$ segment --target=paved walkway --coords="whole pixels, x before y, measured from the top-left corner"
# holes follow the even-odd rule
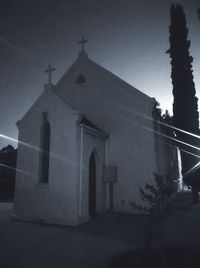
[[[195,247],[199,249],[200,249],[200,204],[196,204],[182,210],[178,211],[167,218],[165,222],[165,234],[164,238],[165,244],[169,245],[173,245],[177,247]]]
[[[64,267],[71,268],[76,268],[105,267],[112,256],[119,252],[128,250],[138,245],[139,247],[137,229],[129,233],[131,221],[127,221],[127,216],[121,216],[117,214],[105,215],[97,217],[90,222],[79,227],[67,227],[48,225],[15,221],[11,221],[8,216],[12,211],[11,206],[0,204],[0,267],[5,268],[13,268],[17,267],[24,268],[60,268]],[[125,228],[123,232],[122,224]]]
[[[0,203],[0,267],[5,268],[47,268],[65,268],[106,267],[111,257],[119,252],[141,247],[143,246],[144,239],[143,235],[144,217],[140,216],[117,214],[117,213],[98,216],[89,222],[78,227],[66,227],[51,225],[47,225],[23,222],[9,220],[9,216],[12,212],[12,204],[4,204]],[[169,216],[165,223],[166,230],[165,239],[166,244],[180,246],[194,246],[200,248],[200,205],[197,205]]]

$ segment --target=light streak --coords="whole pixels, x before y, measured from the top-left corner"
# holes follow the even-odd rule
[[[144,115],[140,113],[135,111],[135,110],[122,106],[118,104],[113,103],[112,101],[106,100],[108,102],[114,106],[116,106],[121,109],[125,110],[131,113],[137,114],[137,115],[142,117],[148,120],[153,121],[155,120],[151,117],[146,115]],[[200,135],[195,134],[184,130],[170,125],[162,122],[160,121],[159,120],[159,124],[163,125],[169,128],[171,128],[175,130],[179,131],[185,134],[187,134],[193,137],[200,139]]]
[[[23,145],[23,146],[39,152],[40,153],[42,153],[46,151],[36,146],[31,145],[27,143],[21,141],[5,135],[4,134],[0,134],[0,138],[4,138],[5,139],[13,142],[17,142],[19,144]],[[70,164],[72,166],[78,167],[76,166],[78,166],[78,162],[76,165],[74,162],[70,161],[63,157],[61,157],[61,156],[50,151],[50,156],[63,162]]]
[[[26,54],[24,50],[12,43],[2,38],[0,38],[0,42],[15,50],[16,51],[21,54]]]
[[[14,168],[10,166],[0,163],[0,166],[7,168],[11,170],[14,170],[26,175],[34,177],[37,177],[33,175],[20,169]]]

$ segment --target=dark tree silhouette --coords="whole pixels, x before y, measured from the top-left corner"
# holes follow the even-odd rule
[[[13,149],[15,148],[11,145],[8,145],[0,150],[0,200],[11,199],[14,197],[15,176],[16,165],[17,155],[17,149]]]
[[[170,36],[169,38],[170,42],[170,49],[166,52],[170,54],[172,67],[171,76],[172,80],[174,101],[173,106],[173,123],[176,128],[189,132],[193,134],[199,135],[199,117],[197,100],[193,78],[192,63],[193,59],[189,53],[190,42],[187,38],[188,32],[185,15],[182,6],[178,4],[171,6],[171,24],[169,28]],[[181,151],[182,173],[184,182],[191,186],[194,194],[194,201],[198,201],[198,194],[197,187],[198,189],[197,176],[195,180],[193,184],[194,178],[190,176],[191,170],[199,161],[198,154],[199,156],[199,151],[192,146],[198,147],[199,145],[198,138],[178,130],[176,132],[177,139],[181,142],[178,145]]]

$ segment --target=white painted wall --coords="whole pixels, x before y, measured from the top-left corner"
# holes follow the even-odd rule
[[[55,87],[52,93],[49,89],[43,94],[19,123],[19,140],[30,145],[29,147],[19,143],[18,159],[17,168],[24,173],[17,172],[16,183],[15,212],[18,217],[26,219],[41,220],[52,223],[75,225],[84,221],[88,220],[88,181],[89,175],[88,168],[90,155],[94,149],[97,153],[97,212],[104,212],[109,206],[109,195],[108,186],[103,181],[103,168],[105,164],[117,167],[117,182],[113,184],[114,192],[114,210],[122,212],[134,212],[131,205],[132,201],[140,202],[139,187],[153,180],[153,173],[157,171],[155,146],[154,127],[152,116],[152,111],[155,103],[154,99],[147,96],[118,78],[93,62],[86,57],[79,57],[69,70]],[[42,115],[43,111],[48,111],[48,118],[51,128],[51,142],[50,173],[48,185],[38,184],[39,153],[38,149],[40,142],[40,127],[42,123]],[[85,126],[80,126],[80,118],[83,115],[103,131],[109,134],[107,138],[87,132]],[[84,84],[76,84],[76,78],[81,72],[87,80]]]
[[[78,209],[77,192],[78,176],[79,156],[77,153],[77,115],[76,111],[72,109],[58,98],[50,91],[43,94],[32,108],[18,124],[19,130],[19,141],[18,161],[17,165],[18,169],[23,171],[23,173],[17,171],[16,180],[15,205],[14,207],[16,215],[21,218],[37,220],[48,222],[64,224],[77,224]],[[42,123],[42,112],[48,111],[48,118],[51,128],[50,164],[49,165],[49,184],[43,184],[39,183],[38,174],[39,170],[39,156],[40,134],[40,127]],[[27,143],[27,145],[21,143]]]
[[[55,92],[62,98],[66,100],[74,106],[81,114],[85,115],[88,119],[110,135],[108,142],[108,161],[110,165],[118,166],[118,181],[114,185],[114,207],[115,211],[130,212],[134,212],[130,203],[134,200],[139,202],[139,186],[143,186],[145,182],[153,179],[153,174],[157,169],[156,165],[155,146],[153,127],[152,112],[155,100],[137,90],[85,57],[81,57],[77,61],[63,77],[55,88]],[[81,73],[85,75],[86,81],[84,84],[76,84],[76,77]]]

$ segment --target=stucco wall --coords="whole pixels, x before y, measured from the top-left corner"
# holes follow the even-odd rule
[[[108,142],[108,164],[117,166],[118,174],[118,181],[114,185],[114,211],[134,212],[130,203],[134,200],[140,202],[139,191],[139,187],[144,185],[145,182],[153,180],[153,172],[157,172],[155,151],[154,126],[152,116],[152,112],[155,100],[142,93],[103,69],[94,63],[87,59],[81,59],[78,63],[74,65],[58,84],[55,91],[60,97],[68,101],[90,120],[94,123],[101,129],[107,132],[110,136]],[[80,72],[85,76],[85,83],[81,84],[76,84],[76,78]]]
[[[98,212],[105,212],[106,202],[108,208],[109,195],[108,186],[103,181],[103,168],[104,164],[117,167],[117,182],[113,184],[114,210],[124,212],[134,212],[131,205],[132,201],[140,202],[139,187],[153,180],[153,173],[157,171],[155,146],[154,125],[152,117],[152,111],[155,104],[155,100],[142,93],[86,58],[80,58],[63,77],[52,91],[46,91],[18,124],[19,128],[19,140],[29,144],[29,146],[19,143],[18,169],[23,171],[17,173],[16,183],[15,210],[16,215],[22,218],[27,218],[62,224],[76,224],[88,219],[88,163],[91,153],[95,149],[97,153],[97,202],[96,207]],[[42,114],[47,111],[51,129],[51,136],[49,182],[45,184],[38,183],[40,128],[42,121]],[[87,118],[101,130],[110,135],[106,141],[94,135],[90,135],[83,131],[83,136],[81,141],[81,129],[79,125],[79,114]],[[85,77],[85,83],[76,84],[76,78],[81,72]]]
[[[41,96],[37,102],[18,124],[19,130],[19,148],[17,168],[23,172],[17,172],[16,179],[15,206],[14,206],[16,215],[22,218],[68,224],[76,224],[78,211],[77,196],[77,165],[79,165],[79,157],[77,154],[77,116],[75,111],[74,111],[55,96],[51,91],[47,91]],[[39,183],[39,165],[40,129],[42,122],[42,113],[48,111],[48,120],[50,124],[51,130],[50,161],[49,166],[49,183],[45,184]]]

